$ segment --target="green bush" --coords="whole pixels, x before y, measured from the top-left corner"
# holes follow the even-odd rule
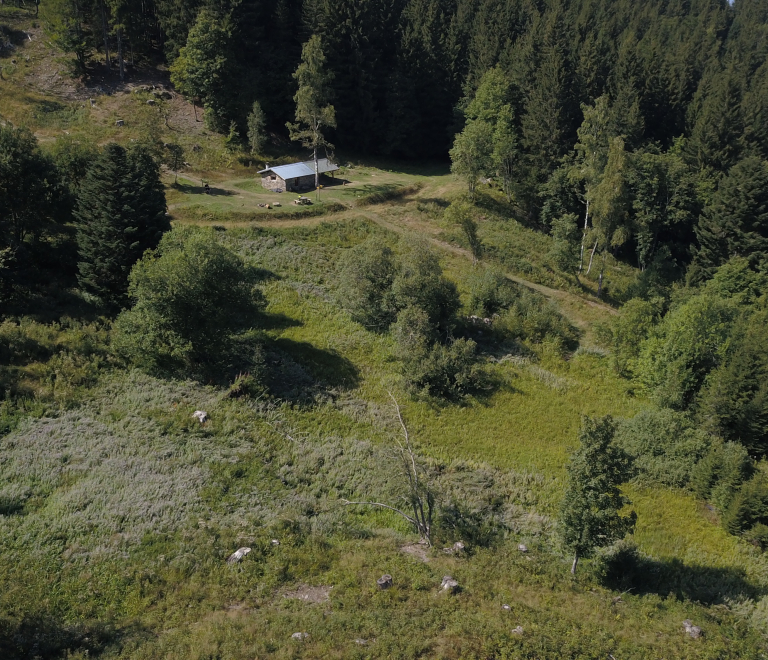
[[[474,341],[465,339],[452,340],[447,344],[442,344],[435,340],[437,333],[424,310],[414,307],[408,307],[400,313],[393,329],[397,346],[396,353],[402,364],[402,372],[409,389],[425,395],[451,398],[464,395],[482,386],[484,373],[476,361],[476,345]]]
[[[578,345],[578,332],[560,313],[556,305],[537,293],[518,287],[518,292],[514,301],[494,324],[495,329],[506,337],[537,343],[541,343],[548,339],[556,341],[564,347],[572,349]]]
[[[392,284],[392,293],[396,308],[402,310],[410,306],[418,307],[426,313],[429,320],[444,336],[449,334],[455,323],[455,316],[460,307],[459,295],[455,284],[444,277],[438,256],[422,239],[411,239],[406,244],[399,257],[397,274]]]
[[[728,339],[736,313],[735,305],[731,301],[707,294],[701,294],[693,297],[667,314],[659,325],[654,328],[650,336],[642,345],[634,370],[639,381],[660,405],[684,411],[693,403],[708,374],[719,365],[722,357],[722,350]]]
[[[381,332],[386,331],[396,318],[397,313],[392,288],[396,273],[395,257],[391,249],[379,241],[369,240],[347,251],[342,259],[339,274],[339,285],[337,291],[337,298],[342,306],[348,310],[354,320],[367,328]]]
[[[712,443],[708,452],[695,467],[692,473],[690,482],[693,490],[699,497],[710,501],[721,511],[726,511],[740,485],[749,477],[752,470],[752,463],[746,449],[739,444],[717,440]]]
[[[156,251],[147,253],[131,271],[129,294],[136,304],[132,309],[122,313],[115,322],[114,346],[116,353],[147,372],[209,378],[223,375],[224,371],[234,369],[238,372],[248,370],[254,361],[259,342],[252,330],[258,326],[264,305],[263,296],[257,288],[257,273],[245,265],[239,257],[218,243],[212,232],[189,233],[173,232],[164,237]]]
[[[651,330],[658,321],[660,316],[663,301],[659,299],[649,301],[636,298],[625,303],[611,325],[610,340],[610,346],[612,350],[614,367],[620,375],[628,377],[633,373],[635,363],[639,356],[642,343],[648,336]]]
[[[711,441],[705,433],[693,427],[691,420],[686,415],[667,409],[649,409],[639,413],[633,418],[624,420],[617,425],[615,442],[633,457],[639,480],[653,482],[675,487],[682,487],[687,485],[696,464],[706,452]]]
[[[471,313],[484,317],[490,317],[510,307],[515,301],[517,297],[515,287],[502,271],[496,268],[486,268],[473,271],[468,281],[470,293],[468,307]]]
[[[350,312],[354,319],[370,329],[385,331],[395,320],[398,313],[408,307],[418,307],[426,313],[430,323],[446,336],[455,323],[455,315],[460,306],[458,292],[455,285],[444,277],[438,257],[425,242],[417,239],[405,245],[397,256],[379,241],[370,240],[349,250],[342,259],[339,271],[337,298],[342,306]]]

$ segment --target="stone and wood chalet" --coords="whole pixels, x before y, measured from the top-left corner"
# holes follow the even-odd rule
[[[315,179],[315,168],[313,160],[280,166],[268,167],[260,172],[263,187],[275,191],[304,191],[314,187]],[[318,162],[318,173],[323,174],[336,171],[340,168],[325,158],[320,158]]]

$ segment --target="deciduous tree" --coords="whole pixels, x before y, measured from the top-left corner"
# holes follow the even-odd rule
[[[325,58],[320,37],[314,34],[304,45],[302,52],[302,59],[294,75],[299,87],[294,97],[296,105],[295,123],[287,123],[291,140],[301,141],[302,145],[312,149],[315,168],[315,186],[319,186],[318,155],[318,148],[323,147],[333,148],[324,135],[326,128],[334,128],[336,123],[334,106],[330,104],[330,82],[333,76],[325,67]]]
[[[147,253],[131,270],[129,296],[135,303],[133,308],[122,313],[116,322],[115,348],[119,353],[141,368],[153,373],[170,373],[184,376],[215,377],[230,366],[235,369],[248,368],[248,356],[239,355],[238,337],[258,325],[263,305],[263,297],[257,287],[256,273],[245,265],[239,257],[219,243],[210,231],[190,234],[168,233],[155,251]],[[230,365],[231,360],[241,357],[243,363]],[[251,341],[251,354],[256,345]]]
[[[609,415],[600,419],[583,418],[579,436],[580,446],[572,456],[567,469],[567,483],[560,511],[560,530],[564,544],[573,554],[571,573],[575,574],[578,562],[583,557],[587,557],[597,548],[607,546],[622,538],[633,529],[636,519],[635,511],[622,515],[622,510],[631,502],[621,493],[620,486],[631,478],[634,472],[631,457],[613,442],[615,425]]]
[[[231,46],[232,26],[229,18],[206,8],[199,12],[194,27],[190,30],[186,45],[180,50],[179,55],[170,68],[172,82],[181,93],[193,100],[200,99],[206,111],[206,120],[213,129],[222,132],[228,130],[230,113],[229,104],[232,92],[230,84],[235,64]]]
[[[477,183],[479,178],[487,174],[491,166],[491,160],[493,129],[489,123],[480,119],[469,122],[462,132],[456,136],[450,155],[452,163],[451,169],[454,174],[466,182],[468,192],[470,200],[474,200]]]

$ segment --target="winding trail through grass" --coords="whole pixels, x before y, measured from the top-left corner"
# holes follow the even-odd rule
[[[400,234],[415,233],[425,237],[432,244],[443,251],[468,260],[473,258],[467,249],[451,244],[439,238],[440,228],[430,223],[415,218],[410,214],[395,218],[388,217],[367,207],[363,208],[352,207],[347,210],[337,213],[312,217],[282,218],[269,218],[268,214],[264,212],[264,219],[249,219],[241,221],[230,221],[212,220],[208,222],[194,222],[202,225],[222,224],[228,227],[246,227],[285,228],[301,226],[310,227],[329,221],[344,221],[363,217],[394,233]],[[589,336],[595,313],[599,316],[617,314],[616,310],[609,305],[570,292],[552,288],[526,279],[507,271],[506,275],[509,279],[538,293],[557,304],[562,313],[582,332],[585,339]],[[257,194],[231,185],[224,181],[216,181],[215,187],[230,192],[244,199],[255,200],[262,198]],[[194,183],[200,180],[180,173],[178,178]],[[168,208],[173,211],[176,205],[171,204]],[[592,312],[585,314],[588,309]]]

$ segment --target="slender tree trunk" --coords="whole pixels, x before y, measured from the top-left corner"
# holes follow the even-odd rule
[[[105,51],[105,60],[108,70],[111,66],[111,62],[108,39],[108,28],[106,15],[105,8],[103,0],[100,4],[101,8],[102,26],[103,36]]]
[[[579,556],[578,552],[576,552],[572,563],[571,572],[572,575],[575,575],[577,566],[579,560]]]
[[[602,257],[600,274],[599,275],[598,286],[597,297],[600,298],[602,293],[603,281],[605,258],[604,251]]]
[[[598,239],[595,244],[591,253],[591,254],[587,271],[587,276],[590,273],[596,249],[598,245]]]
[[[315,175],[315,185],[317,191],[319,188],[319,172],[317,152],[317,146],[315,145],[313,149],[313,156]]]
[[[119,66],[119,70],[120,80],[124,81],[125,76],[124,61],[123,57],[122,36],[122,28],[118,28],[117,33],[118,54]]]
[[[585,245],[586,236],[588,227],[589,209],[589,199],[586,202],[586,211],[583,232],[580,254],[580,262],[578,272],[581,273],[583,268],[583,260]]]

